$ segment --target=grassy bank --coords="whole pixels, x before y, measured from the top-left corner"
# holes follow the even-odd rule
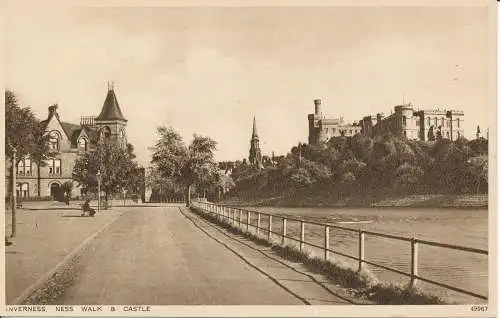
[[[420,289],[404,284],[396,284],[380,282],[369,270],[364,269],[360,271],[343,262],[336,260],[325,260],[314,256],[310,253],[301,251],[294,246],[282,245],[276,242],[270,242],[265,237],[254,234],[232,225],[219,219],[215,215],[204,213],[199,209],[191,207],[192,211],[213,223],[217,223],[231,233],[244,236],[263,246],[270,247],[275,254],[287,260],[304,264],[309,271],[320,274],[343,289],[345,293],[354,299],[380,304],[397,304],[404,305],[416,304],[420,305],[427,304],[445,304],[450,303],[436,296],[426,293]]]
[[[270,206],[293,207],[372,207],[376,208],[389,207],[412,207],[435,208],[488,208],[488,194],[438,194],[416,195],[392,195],[376,194],[360,196],[349,196],[344,198],[340,198],[321,192],[301,192],[299,193],[289,193],[270,196],[265,196],[261,195],[257,196],[242,198],[234,197],[223,201],[224,204],[243,206]]]

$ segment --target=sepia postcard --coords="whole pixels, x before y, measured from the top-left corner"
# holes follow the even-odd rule
[[[497,5],[493,0],[350,0],[231,1],[225,0],[54,0],[50,1],[6,0],[1,3],[4,14],[4,114],[1,156],[4,160],[3,223],[1,315],[8,317],[28,316],[211,317],[494,317],[497,313],[497,96]]]

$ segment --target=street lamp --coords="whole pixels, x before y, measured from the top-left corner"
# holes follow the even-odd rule
[[[97,176],[98,186],[98,214],[100,211],[100,191],[101,175],[100,170],[98,170],[96,176]]]

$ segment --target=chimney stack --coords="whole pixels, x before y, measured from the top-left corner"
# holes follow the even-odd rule
[[[314,99],[315,109],[315,115],[321,115],[321,99]]]
[[[48,107],[48,113],[49,111],[48,118],[48,119],[52,118],[55,115],[59,120],[59,117],[57,111],[58,105],[56,104],[53,105]]]

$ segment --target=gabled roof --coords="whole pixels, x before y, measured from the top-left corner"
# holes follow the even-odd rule
[[[122,113],[117,100],[114,90],[110,88],[107,95],[100,114],[96,118],[96,120],[121,120],[126,121]]]

